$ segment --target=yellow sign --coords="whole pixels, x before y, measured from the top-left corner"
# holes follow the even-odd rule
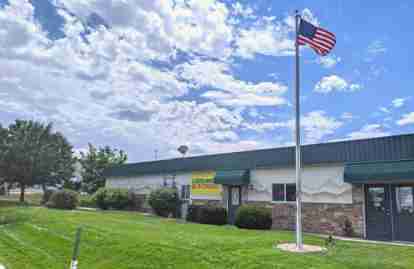
[[[213,171],[202,171],[198,172],[192,172],[192,182],[191,195],[194,196],[204,196],[202,197],[209,196],[216,197],[221,195],[221,186],[217,184],[214,183],[214,178],[216,173]]]

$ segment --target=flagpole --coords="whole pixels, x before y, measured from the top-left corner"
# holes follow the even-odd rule
[[[301,206],[302,200],[301,193],[301,163],[300,130],[300,97],[299,64],[299,50],[298,37],[300,17],[298,10],[296,10],[295,15],[295,79],[295,150],[296,156],[295,160],[296,168],[296,228],[296,247],[299,251],[303,249],[302,226],[302,217]]]

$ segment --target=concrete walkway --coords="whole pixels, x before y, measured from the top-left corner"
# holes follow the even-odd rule
[[[337,240],[354,242],[371,244],[375,244],[392,245],[397,246],[414,247],[414,242],[410,242],[390,241],[378,241],[363,239],[357,238],[353,238],[337,236],[333,236],[334,239]],[[330,236],[326,235],[320,234],[307,233],[308,235],[312,235],[324,238],[328,238]]]

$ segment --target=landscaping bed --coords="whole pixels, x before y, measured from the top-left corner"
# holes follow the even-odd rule
[[[148,216],[134,212],[106,211],[91,212],[75,210],[67,211],[35,207],[2,207],[0,211],[0,215],[19,214],[19,221],[0,225],[0,264],[5,264],[8,269],[38,269],[68,268],[77,226],[83,226],[83,231],[80,249],[79,268],[90,269],[167,268],[212,268],[279,268],[316,268],[331,269],[348,268],[375,269],[388,268],[393,269],[414,268],[414,247],[409,247],[366,244],[339,241],[325,253],[313,254],[297,254],[284,252],[275,248],[276,242],[293,242],[295,235],[291,232],[244,230],[231,226],[218,226],[176,222],[163,218]],[[324,239],[305,235],[305,244],[324,245]]]

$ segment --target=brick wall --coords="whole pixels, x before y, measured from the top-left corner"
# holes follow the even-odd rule
[[[314,203],[303,203],[302,207],[303,225],[303,231],[308,232],[341,235],[341,236],[345,235],[344,226],[347,218],[352,224],[352,227],[354,231],[354,236],[363,237],[364,230],[363,197],[364,194],[362,186],[354,186],[352,191],[353,199],[353,204]],[[272,209],[273,219],[273,229],[279,229],[294,230],[295,228],[296,205],[293,203],[282,203],[278,204],[274,204]]]

